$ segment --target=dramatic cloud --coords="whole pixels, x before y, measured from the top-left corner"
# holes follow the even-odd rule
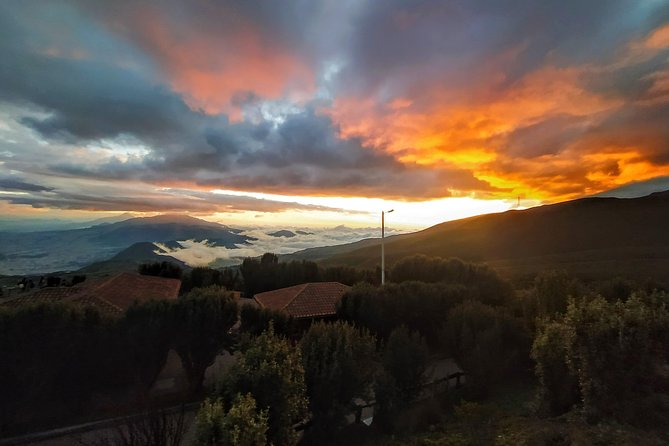
[[[47,208],[127,211],[254,212],[346,212],[342,209],[211,193],[216,189],[289,195],[368,197],[413,201],[463,196],[554,201],[581,196],[669,174],[669,5],[660,1],[636,2],[632,0],[543,2],[529,1],[369,1],[209,2],[116,3],[63,0],[40,5],[29,2],[0,4],[0,192],[0,199],[11,204]]]
[[[6,177],[0,177],[0,190],[24,191],[25,192],[38,192],[51,191],[54,189],[47,187],[43,186],[26,182],[16,178]]]
[[[185,211],[201,214],[247,212],[319,211],[324,212],[353,212],[344,209],[315,205],[307,205],[294,202],[275,201],[251,197],[179,189],[159,188],[149,190],[140,184],[128,185],[103,186],[86,181],[75,184],[69,183],[58,189],[51,188],[9,179],[0,179],[0,200],[5,200],[12,204],[27,205],[36,208],[50,208],[72,210],[105,211],[123,211],[131,208],[139,212],[180,212]],[[21,190],[21,194],[3,192],[2,189]],[[40,193],[47,191],[52,193]]]

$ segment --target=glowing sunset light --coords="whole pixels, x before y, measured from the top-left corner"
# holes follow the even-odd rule
[[[64,218],[117,212],[186,213],[238,225],[299,224],[325,227],[335,225],[368,226],[377,224],[378,209],[396,209],[388,224],[406,228],[421,228],[447,220],[514,208],[520,196],[522,208],[587,196],[628,185],[646,191],[644,184],[669,175],[669,13],[663,2],[583,2],[565,7],[558,2],[536,2],[517,8],[472,1],[406,3],[353,1],[345,5],[324,1],[303,3],[207,2],[123,3],[113,5],[62,0],[35,7],[16,3],[0,5],[1,55],[12,69],[0,71],[0,211],[18,218],[44,214]]]

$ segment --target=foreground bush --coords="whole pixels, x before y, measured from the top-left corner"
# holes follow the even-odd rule
[[[305,372],[306,383],[315,429],[322,433],[328,433],[343,425],[345,416],[354,411],[353,399],[369,400],[371,395],[371,387],[377,368],[375,345],[377,340],[365,331],[361,331],[343,322],[325,323],[314,323],[301,341],[300,345]]]
[[[514,317],[503,310],[486,305],[476,301],[467,301],[451,310],[442,333],[442,339],[446,351],[455,358],[467,373],[469,383],[476,383],[481,391],[485,392],[493,385],[517,373],[524,374],[530,369],[529,355],[531,343],[531,336],[526,330],[521,320]]]
[[[378,288],[367,284],[360,284],[355,286],[343,296],[338,305],[338,316],[360,327],[367,328],[382,339],[386,340],[394,329],[404,325],[410,330],[420,333],[427,343],[434,346],[439,344],[440,331],[451,309],[471,296],[468,289],[461,285],[433,284],[417,282],[406,282],[399,284],[392,283]]]
[[[248,394],[238,396],[229,411],[225,412],[223,402],[219,400],[205,400],[197,415],[195,438],[193,446],[267,446],[267,440],[268,420],[267,411],[257,411],[255,399]]]
[[[220,383],[218,392],[226,404],[232,404],[239,394],[250,394],[255,400],[259,409],[268,411],[268,427],[267,438],[274,446],[289,446],[297,443],[297,435],[292,425],[304,420],[307,414],[307,402],[304,374],[300,351],[289,344],[286,340],[276,336],[272,327],[250,341],[245,350]]]
[[[663,410],[640,413],[639,408],[655,404],[649,401],[666,380],[658,372],[667,360],[660,352],[666,352],[668,347],[669,314],[661,300],[654,296],[648,297],[635,295],[624,302],[608,302],[602,297],[572,300],[563,319],[543,327],[535,341],[533,351],[543,395],[550,407],[564,409],[563,392],[570,387],[570,380],[577,379],[584,411],[590,420],[604,416],[617,418],[622,421],[644,422],[643,418],[659,413]],[[569,373],[562,373],[555,370],[565,369],[561,363],[567,364]],[[564,355],[561,359],[558,352]]]
[[[229,331],[238,320],[238,307],[233,298],[222,287],[212,286],[204,289],[195,288],[189,294],[175,302],[172,309],[174,326],[173,345],[180,358],[188,380],[190,394],[196,394],[201,390],[204,379],[206,369],[214,363],[216,356],[226,350],[232,354],[234,350],[235,339]]]
[[[382,363],[382,372],[376,381],[375,390],[377,405],[374,423],[386,431],[393,431],[396,425],[396,421],[401,411],[407,407],[421,393],[425,378],[425,373],[428,362],[428,350],[422,338],[416,333],[409,332],[406,327],[402,326],[392,332],[384,349]]]

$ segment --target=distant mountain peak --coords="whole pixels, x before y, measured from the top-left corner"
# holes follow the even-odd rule
[[[296,236],[296,233],[293,232],[288,230],[280,230],[266,234],[273,237],[280,237],[291,238]]]
[[[221,229],[227,229],[228,227],[222,224],[209,221],[183,214],[162,214],[157,216],[145,217],[137,217],[118,223],[120,225],[166,224],[174,224],[209,227],[215,227]]]

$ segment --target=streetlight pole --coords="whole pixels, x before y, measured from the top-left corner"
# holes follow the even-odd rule
[[[385,212],[390,213],[394,211],[394,209],[387,211],[382,211],[382,229],[381,234],[382,232],[381,243],[381,285],[384,285],[385,281],[385,255],[384,248],[385,226]]]

